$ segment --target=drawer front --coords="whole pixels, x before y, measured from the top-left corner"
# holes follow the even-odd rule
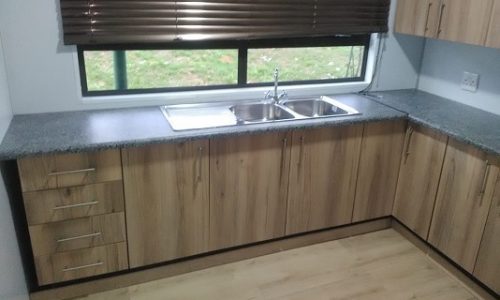
[[[113,181],[115,182],[102,183],[91,185],[42,191],[34,192],[27,192],[23,194],[24,201],[27,219],[29,225],[34,225],[67,220],[91,216],[120,212],[124,212],[124,206],[123,185],[122,181]]]
[[[122,176],[120,150],[108,150],[99,152],[71,154],[51,155],[46,155],[22,159],[18,160],[18,165],[23,192],[34,191],[89,184],[103,182],[121,180]]]
[[[39,285],[43,285],[99,275],[118,271],[128,269],[128,258],[126,243],[118,243],[110,245],[92,248],[60,253],[52,255],[43,256],[35,258],[35,262],[38,280]]]
[[[102,215],[60,222],[37,225],[29,227],[30,234],[34,256],[36,257],[58,253],[73,250],[93,247],[126,241],[125,220],[124,213],[116,213],[114,214]]]

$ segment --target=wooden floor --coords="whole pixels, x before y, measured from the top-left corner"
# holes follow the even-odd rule
[[[420,250],[392,229],[377,232],[340,240],[287,251],[212,268],[183,275],[89,296],[78,299],[85,300],[181,300],[201,299],[205,300],[266,299],[383,299],[448,299],[452,300],[469,299],[480,299],[465,288],[461,284],[424,255]]]

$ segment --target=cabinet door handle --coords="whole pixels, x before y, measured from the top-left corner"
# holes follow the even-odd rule
[[[198,172],[197,181],[200,182],[202,181],[202,159],[204,148],[205,147],[201,146],[198,149]]]
[[[96,201],[92,201],[94,202],[89,202],[74,204],[70,205],[58,206],[52,208],[52,210],[60,210],[74,208],[87,206],[91,206],[96,205],[100,202]]]
[[[298,164],[299,168],[301,167],[303,163],[304,149],[304,144],[305,140],[304,136],[301,136],[299,140],[300,140],[299,156],[299,160]]]
[[[430,14],[431,8],[433,4],[431,1],[428,6],[426,18],[425,25],[425,31],[426,33],[429,29],[428,23],[429,21]]]
[[[404,164],[406,164],[408,158],[411,153],[410,148],[411,150],[411,145],[412,137],[414,132],[414,128],[411,126],[409,126],[408,129],[408,136],[407,143],[405,149]]]
[[[483,177],[481,189],[479,195],[479,196],[481,200],[481,204],[485,194],[488,180],[489,179],[490,169],[491,165],[490,165],[488,160],[487,159]]]
[[[101,236],[102,233],[101,232],[97,232],[95,233],[94,233],[83,235],[67,238],[59,239],[55,241],[58,243],[62,243],[76,240],[83,239],[87,239],[96,237]]]
[[[90,264],[73,267],[66,267],[61,271],[65,272],[74,271],[89,268],[95,267],[103,265],[103,262],[99,262],[101,261],[94,263]]]
[[[447,5],[443,3],[441,6],[440,16],[438,26],[438,37],[439,37],[443,30],[442,29],[442,21],[444,13],[446,6]]]
[[[96,170],[96,168],[86,168],[88,169],[84,169],[68,171],[52,172],[47,175],[51,177],[53,176],[68,175],[74,174],[85,173],[95,172]]]
[[[281,167],[280,169],[283,174],[283,169],[285,165],[285,161],[286,155],[285,155],[287,147],[288,142],[288,138],[286,137],[282,139],[282,145],[281,162]]]

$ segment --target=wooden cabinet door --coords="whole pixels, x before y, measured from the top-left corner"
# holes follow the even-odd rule
[[[441,0],[398,0],[397,12],[396,16],[395,31],[399,33],[427,37],[435,37],[437,30]]]
[[[484,45],[486,40],[490,19],[493,4],[493,0],[442,0],[438,30],[437,34],[437,38],[452,41],[478,45]]]
[[[500,175],[497,180],[495,192],[489,213],[478,256],[474,271],[475,276],[498,294],[500,294],[500,257],[499,253],[500,247]]]
[[[408,127],[399,176],[393,212],[393,216],[395,217],[423,239],[427,239],[429,230],[444,159],[448,138],[444,135],[418,125],[412,125]]]
[[[364,128],[359,167],[353,216],[353,222],[363,221],[391,215],[392,211],[398,176],[402,150],[405,136],[406,121],[387,121],[383,122],[366,124]]]
[[[292,234],[347,224],[351,222],[362,134],[363,128],[362,124],[354,126],[297,131],[293,132],[288,197],[287,221],[286,234]]]
[[[478,252],[484,228],[489,210],[498,173],[498,167],[489,163],[486,154],[474,147],[462,144],[450,139],[446,154],[429,235],[428,241],[447,256],[463,267],[467,271],[472,273]]]
[[[284,236],[285,228],[286,202],[290,149],[287,144],[290,139],[290,133],[271,133],[269,134],[216,139],[210,141],[210,249],[214,250],[266,240]]]
[[[491,47],[500,48],[500,0],[494,0],[494,4],[490,23],[487,37],[486,41],[486,45],[487,47]]]
[[[122,155],[123,159],[126,215],[130,261],[130,266],[133,268],[197,254],[207,251],[208,246],[209,210],[209,177],[208,140],[204,140],[177,144],[148,146],[141,148],[124,149]]]

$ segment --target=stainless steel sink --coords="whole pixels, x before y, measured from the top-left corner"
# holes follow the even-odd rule
[[[173,129],[177,131],[207,128],[234,126],[239,126],[247,124],[253,124],[285,121],[310,119],[332,117],[340,117],[359,114],[359,112],[348,106],[329,97],[323,96],[324,97],[295,99],[277,102],[267,101],[245,101],[223,102],[177,105],[163,106],[160,108]]]
[[[350,115],[359,114],[359,112],[337,101],[328,97],[322,96],[324,97],[308,99],[288,100],[283,102],[283,105],[288,108],[301,115],[305,116],[309,118],[327,117],[336,116],[346,116]]]
[[[248,124],[253,123],[261,123],[284,120],[291,120],[296,119],[293,113],[286,110],[286,108],[280,106],[272,103],[251,103],[249,104],[240,104],[230,107],[230,111],[236,116],[238,123]]]

